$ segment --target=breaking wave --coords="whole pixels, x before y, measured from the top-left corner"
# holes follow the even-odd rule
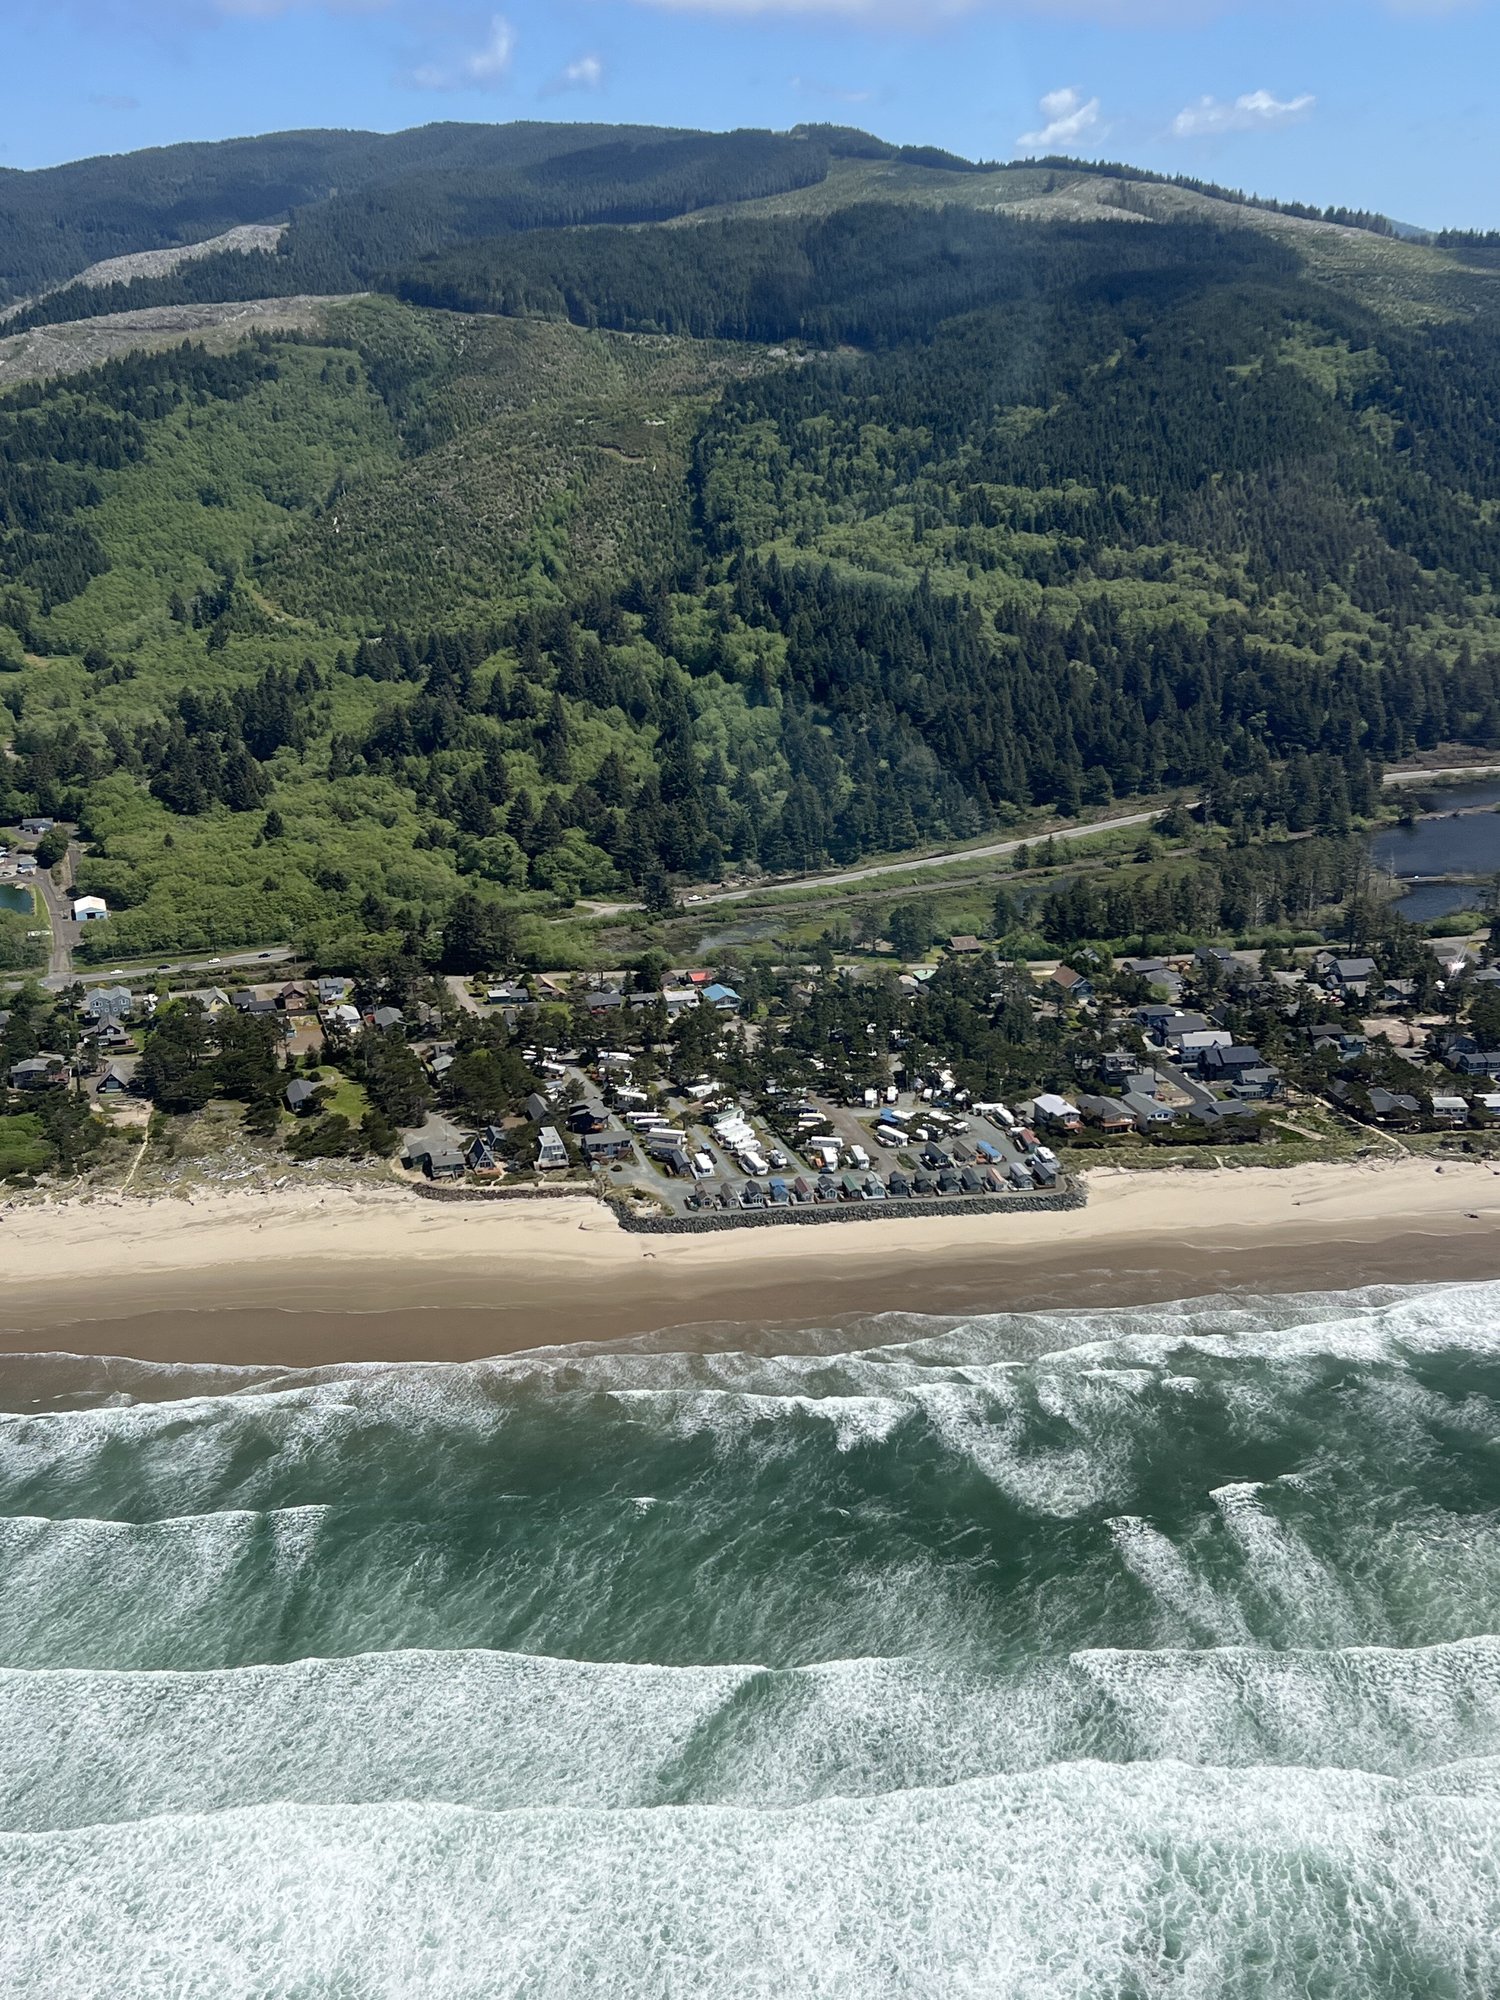
[[[1500,1285],[1188,1302],[1147,1312],[885,1318],[785,1335],[536,1352],[473,1365],[191,1370],[63,1355],[0,1360],[0,1982],[6,1995],[816,1995],[1492,1995],[1500,1970]]]

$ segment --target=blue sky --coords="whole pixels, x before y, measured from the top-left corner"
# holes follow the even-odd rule
[[[437,119],[579,118],[720,127],[830,119],[987,158],[1050,149],[1186,172],[1284,197],[1373,206],[1413,223],[1500,226],[1500,126],[1490,97],[1500,60],[1500,0],[504,0],[502,6],[434,5],[418,0],[0,0],[8,73],[0,165],[26,167],[160,143],[304,126],[398,128]]]

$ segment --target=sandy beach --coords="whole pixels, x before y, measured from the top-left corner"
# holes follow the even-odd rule
[[[1406,1161],[1193,1173],[1095,1173],[1085,1210],[992,1215],[958,1212],[691,1236],[640,1236],[622,1231],[606,1207],[579,1197],[489,1205],[428,1203],[401,1189],[355,1194],[320,1187],[149,1200],[117,1198],[8,1209],[0,1222],[1,1350],[112,1353],[155,1359],[305,1364],[362,1359],[463,1359],[538,1345],[639,1336],[661,1328],[743,1321],[793,1326],[886,1310],[950,1313],[1137,1304],[1229,1290],[1286,1291],[1500,1277],[1500,1170],[1481,1162]]]

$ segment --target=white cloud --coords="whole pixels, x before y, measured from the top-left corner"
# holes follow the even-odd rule
[[[565,67],[561,80],[566,87],[585,89],[596,89],[603,83],[605,72],[603,62],[597,54],[587,53]]]
[[[413,88],[435,91],[485,90],[497,87],[507,76],[514,49],[514,34],[508,22],[498,14],[491,17],[485,39],[476,47],[456,53],[451,59],[422,62],[407,70],[401,79]]]
[[[1182,110],[1172,122],[1172,135],[1181,138],[1195,138],[1237,132],[1267,130],[1302,120],[1313,110],[1317,101],[1314,95],[1306,93],[1287,100],[1279,100],[1266,90],[1261,89],[1242,95],[1231,102],[1205,96]]]
[[[1067,87],[1047,93],[1039,102],[1044,122],[1039,129],[1020,135],[1017,145],[1030,151],[1045,153],[1070,144],[1098,125],[1101,106],[1098,96],[1085,101],[1078,89]]]

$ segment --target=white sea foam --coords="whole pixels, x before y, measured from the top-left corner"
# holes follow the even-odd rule
[[[1250,1637],[1239,1609],[1223,1597],[1169,1537],[1139,1517],[1121,1516],[1106,1523],[1121,1560],[1167,1615],[1168,1630],[1175,1636],[1179,1635],[1217,1644],[1245,1641]]]
[[[750,1666],[663,1668],[474,1652],[415,1651],[201,1673],[0,1672],[0,1828],[38,1830],[287,1801],[316,1806],[403,1800],[494,1810],[571,1806],[617,1809],[677,1802],[796,1807],[821,1797],[877,1795],[1098,1758],[1121,1763],[1176,1760],[1217,1767],[1263,1764],[1349,1767],[1398,1774],[1500,1756],[1500,1640],[1486,1637],[1433,1648],[1270,1653],[1243,1646],[1197,1652],[1090,1650],[1008,1675],[907,1658],[855,1660],[775,1672]]]
[[[837,1450],[844,1453],[860,1445],[884,1442],[911,1413],[911,1404],[892,1397],[845,1395],[821,1398],[803,1395],[770,1395],[722,1390],[616,1389],[610,1391],[610,1400],[628,1412],[651,1416],[676,1435],[687,1437],[707,1433],[724,1442],[739,1442],[758,1434],[762,1442],[786,1442],[773,1428],[787,1418],[798,1415],[830,1426]]]
[[[123,1666],[154,1655],[171,1636],[220,1629],[220,1646],[234,1642],[230,1614],[234,1578],[251,1561],[262,1592],[261,1617],[270,1613],[269,1593],[288,1588],[312,1566],[327,1507],[310,1506],[265,1513],[239,1510],[141,1524],[83,1519],[0,1518],[1,1648],[6,1659],[47,1660],[58,1657],[99,1657],[99,1648],[112,1648],[107,1657]],[[255,1615],[255,1607],[240,1607],[239,1625]]]
[[[1287,1523],[1276,1518],[1261,1502],[1262,1487],[1252,1482],[1237,1482],[1213,1490],[1211,1498],[1219,1510],[1227,1532],[1244,1557],[1252,1587],[1274,1611],[1284,1643],[1346,1644],[1389,1636],[1385,1631],[1371,1630],[1372,1610],[1357,1614],[1344,1581],[1315,1554]]]
[[[0,1838],[0,1989],[17,2000],[75,2000],[82,1993],[220,2000],[310,1992],[450,2000],[632,1996],[750,2000],[1077,2000],[1080,1995],[1168,1993],[1181,2000],[1449,1992],[1478,2000],[1500,1986],[1500,1806],[1491,1772],[1467,1768],[1410,1782],[1347,1772],[1078,1764],[948,1789],[773,1812],[743,1808],[487,1813],[405,1802],[355,1808],[278,1805],[105,1829]]]

